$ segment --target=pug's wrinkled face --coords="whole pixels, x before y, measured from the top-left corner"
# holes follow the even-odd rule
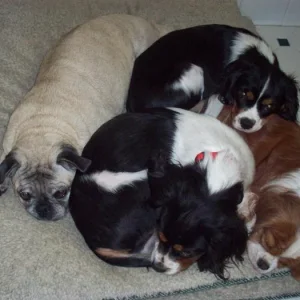
[[[84,158],[78,155],[75,149],[71,147],[65,147],[56,155],[48,157],[45,154],[45,159],[33,162],[27,159],[17,150],[6,156],[0,166],[0,178],[1,192],[4,193],[8,187],[8,182],[12,181],[16,193],[27,212],[36,218],[40,220],[54,221],[63,218],[66,214],[68,210],[68,203],[71,185],[77,169],[83,172],[86,171],[90,164],[90,160]]]

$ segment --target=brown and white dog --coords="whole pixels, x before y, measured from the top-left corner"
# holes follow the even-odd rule
[[[256,173],[254,181],[252,185],[252,191],[257,194],[258,200],[256,207],[256,221],[248,242],[248,254],[251,262],[255,268],[261,273],[267,273],[277,268],[288,267],[291,271],[292,276],[296,279],[300,281],[300,127],[294,123],[286,121],[274,115],[266,119],[265,125],[260,131],[249,134],[241,133],[247,142],[253,152],[256,164]],[[234,110],[224,108],[218,118],[227,124],[231,124],[232,119],[235,114]]]

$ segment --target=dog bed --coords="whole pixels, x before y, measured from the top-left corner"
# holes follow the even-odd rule
[[[230,269],[231,278],[226,283],[216,279],[213,275],[199,272],[196,267],[173,277],[169,277],[146,269],[130,269],[113,267],[102,262],[92,254],[77,231],[70,216],[56,223],[48,223],[34,219],[26,213],[10,189],[0,200],[0,299],[63,300],[134,299],[156,299],[160,298],[171,299],[282,299],[289,296],[300,296],[300,285],[284,269],[268,275],[262,276],[255,272],[247,260],[244,264]],[[33,84],[40,63],[47,50],[65,33],[79,24],[100,15],[115,13],[125,13],[137,15],[160,24],[168,25],[172,28],[181,28],[200,24],[221,23],[244,27],[254,31],[253,24],[247,19],[241,17],[235,0],[97,0],[0,0],[0,131],[1,140],[10,115],[17,104]]]

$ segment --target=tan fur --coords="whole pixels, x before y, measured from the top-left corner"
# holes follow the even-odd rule
[[[300,169],[300,128],[297,124],[290,122],[284,120],[277,116],[273,115],[267,118],[263,128],[257,132],[249,134],[240,132],[250,147],[254,155],[256,163],[256,176],[250,189],[258,195],[259,200],[256,206],[256,222],[252,233],[250,239],[261,244],[266,251],[274,256],[279,257],[279,267],[285,266],[291,268],[292,274],[297,280],[300,280],[300,258],[282,258],[281,255],[295,242],[297,230],[300,228],[300,198],[294,192],[282,187],[267,185],[273,180],[280,178],[285,174]],[[229,107],[225,107],[219,116],[220,120],[230,125],[236,112]]]
[[[12,178],[15,190],[28,185],[27,179],[30,173],[32,189],[40,190],[32,179],[33,174],[49,174],[50,180],[43,179],[46,193],[50,195],[55,191],[54,187],[64,186],[69,187],[75,174],[75,170],[67,170],[57,164],[57,158],[63,145],[71,145],[80,155],[84,146],[96,129],[105,122],[124,111],[124,105],[134,60],[139,55],[163,34],[167,32],[166,28],[159,28],[143,19],[138,17],[126,15],[109,15],[97,18],[77,27],[59,41],[56,47],[49,52],[43,61],[35,83],[24,99],[18,106],[10,118],[3,142],[4,151],[1,162],[12,151],[20,167]],[[35,216],[34,207],[29,208],[26,202],[26,209]],[[62,211],[58,214],[62,216]]]

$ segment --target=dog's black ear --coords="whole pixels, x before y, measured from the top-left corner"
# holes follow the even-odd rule
[[[63,148],[62,152],[58,155],[57,159],[57,163],[69,170],[72,169],[76,169],[82,172],[85,172],[91,164],[91,160],[90,160],[79,155],[78,154],[76,150],[72,147],[67,147]]]
[[[241,182],[239,182],[227,189],[221,191],[213,195],[212,196],[212,201],[214,201],[218,202],[218,205],[221,210],[225,213],[230,214],[235,214],[237,210],[239,204],[242,202],[244,194],[243,185]]]
[[[295,79],[291,77],[287,76],[287,78],[285,78],[283,86],[284,94],[283,99],[284,97],[284,102],[281,107],[279,113],[280,116],[284,119],[290,121],[296,121],[297,119],[297,114],[299,109],[299,105],[298,94],[299,88],[297,83]]]
[[[251,66],[247,63],[243,61],[239,60],[236,60],[227,65],[223,73],[221,83],[222,81],[222,83],[219,89],[220,100],[223,104],[228,105],[233,105],[235,102],[235,92],[237,80],[244,74],[249,71]]]
[[[1,163],[0,166],[0,184],[3,184],[5,180],[6,179],[13,176],[16,172],[20,165],[12,153],[9,153]],[[6,191],[6,186],[2,188],[2,193],[0,189],[0,194],[1,194]]]

